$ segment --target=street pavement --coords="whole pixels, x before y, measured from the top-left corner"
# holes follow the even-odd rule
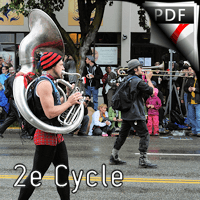
[[[196,200],[200,199],[200,169],[199,165],[200,161],[200,138],[196,137],[183,136],[175,137],[169,135],[159,136],[151,136],[148,154],[149,160],[158,165],[158,169],[144,169],[138,168],[139,150],[138,152],[139,136],[132,136],[128,137],[119,154],[121,159],[127,161],[127,165],[119,166],[109,165],[109,159],[114,142],[116,137],[100,137],[90,136],[88,137],[64,135],[68,151],[70,170],[70,178],[71,199],[76,200],[129,200],[135,199],[148,200],[171,200],[175,199],[188,200]],[[35,146],[32,140],[21,141],[18,134],[19,130],[7,130],[3,138],[0,138],[0,200],[17,200],[20,188],[14,186],[23,170],[19,166],[15,171],[14,166],[24,165],[27,170],[25,176],[28,175],[32,168]],[[53,165],[51,165],[44,177],[42,181],[42,185],[36,189],[30,199],[33,200],[55,200],[59,199],[55,184],[54,177],[55,174]],[[74,179],[78,181],[78,175],[82,176],[79,187],[75,184]],[[24,184],[22,179],[18,184]],[[77,177],[73,179],[74,173]]]

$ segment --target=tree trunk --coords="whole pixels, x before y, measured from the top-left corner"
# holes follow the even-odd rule
[[[88,29],[88,31],[85,37],[80,45],[79,52],[79,60],[77,64],[77,71],[81,74],[82,74],[84,66],[85,66],[85,61],[86,53],[88,52],[91,45],[95,38],[100,26],[102,21],[105,8],[106,3],[105,2],[105,1],[100,0],[96,0],[96,9],[95,16],[93,21],[90,25]],[[81,18],[80,19],[81,21]],[[82,33],[82,30],[81,31]]]

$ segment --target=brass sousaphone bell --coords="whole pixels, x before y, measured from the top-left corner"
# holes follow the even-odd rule
[[[30,33],[24,38],[20,44],[19,51],[19,58],[21,66],[20,72],[26,74],[29,72],[35,73],[36,69],[36,64],[35,60],[36,56],[36,53],[52,52],[57,53],[63,57],[65,56],[64,49],[64,45],[62,37],[57,27],[51,18],[43,11],[38,9],[34,9],[29,16],[29,23]],[[84,114],[84,108],[83,103],[74,106],[68,109],[61,117],[59,115],[59,121],[64,126],[60,127],[52,126],[45,123],[39,119],[33,114],[28,105],[25,94],[27,90],[24,85],[24,76],[17,76],[14,81],[13,87],[13,91],[15,102],[22,116],[33,126],[43,131],[51,133],[61,134],[65,134],[70,132],[74,130],[81,124]],[[55,80],[63,84],[71,89],[71,85],[62,79]],[[60,92],[63,94],[65,93],[59,87]],[[69,119],[65,119],[63,115],[69,117]],[[80,89],[76,87],[76,91]]]

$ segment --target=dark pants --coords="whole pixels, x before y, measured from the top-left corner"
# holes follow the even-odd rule
[[[106,89],[102,90],[102,95],[104,100],[104,104],[108,105],[108,103],[107,94],[105,94],[105,90]]]
[[[114,149],[119,150],[121,150],[120,149],[126,140],[127,137],[129,133],[129,129],[130,130],[132,126],[140,138],[139,147],[139,151],[142,152],[147,152],[149,144],[149,133],[147,127],[146,122],[141,120],[139,121],[137,121],[137,125],[134,124],[134,121],[127,121],[123,120],[121,129],[119,133],[119,138],[118,136],[114,144]]]
[[[107,125],[103,127],[95,126],[94,124],[93,131],[93,136],[101,136],[102,135],[102,131],[103,132],[107,133],[110,129],[108,125]],[[107,117],[103,119],[102,122],[109,121],[109,118]]]
[[[107,133],[109,129],[110,128],[106,125],[107,126],[101,127],[94,126],[93,132],[93,136],[101,136],[102,135],[102,131],[103,132]]]
[[[10,102],[10,106],[8,114],[2,125],[0,127],[0,133],[3,134],[7,128],[17,120],[19,121],[19,124],[21,128],[22,119],[20,114],[18,110],[14,101],[15,100],[10,99],[9,104]]]
[[[164,114],[164,110],[162,106],[159,108],[159,125],[163,125]]]
[[[66,200],[70,199],[70,190],[68,177],[69,175],[68,156],[66,146],[64,141],[62,142],[56,146],[40,145],[36,145],[36,149],[35,153],[34,158],[33,168],[31,172],[38,171],[41,173],[41,177],[43,177],[45,173],[48,169],[51,164],[52,163],[53,163],[55,167],[62,164],[66,166],[68,168],[60,167],[58,170],[58,183],[61,185],[68,184],[64,187],[58,187],[57,185],[57,190],[60,196],[61,200]],[[31,178],[31,173],[29,175],[24,182],[26,186],[21,188],[19,198],[17,199],[21,200],[25,200],[29,199],[33,192],[35,188],[31,183],[30,176]],[[35,180],[34,183],[35,184],[39,181]],[[37,173],[36,176],[38,176]]]
[[[89,116],[88,115],[84,115],[83,119],[81,123],[79,133],[87,134],[86,133],[89,121]]]
[[[8,114],[4,109],[4,108],[0,106],[0,107],[2,110],[2,112],[0,114],[0,120],[5,120],[5,118],[6,118]]]

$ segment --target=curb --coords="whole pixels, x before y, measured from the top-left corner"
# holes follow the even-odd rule
[[[19,127],[8,127],[7,130],[18,130],[22,128]]]
[[[21,128],[19,127],[8,127],[5,131],[4,133],[8,134],[11,133],[12,135],[12,133],[16,134],[20,132],[21,132]]]

